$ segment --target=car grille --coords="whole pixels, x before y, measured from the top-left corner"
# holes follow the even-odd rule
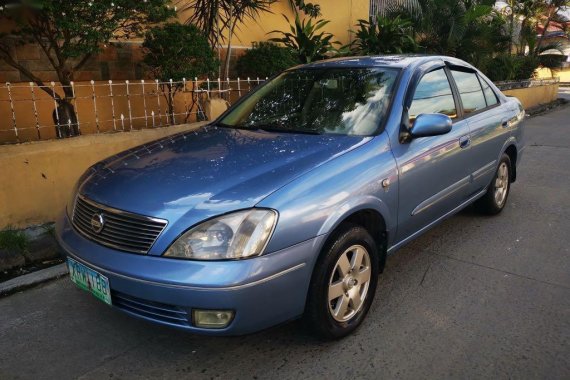
[[[76,200],[75,206],[73,212],[73,223],[77,230],[86,237],[103,245],[127,252],[146,254],[154,243],[167,224],[166,220],[158,219],[139,215],[115,209],[99,204],[79,195]],[[102,229],[98,232],[92,227],[92,220],[100,214],[104,220]]]
[[[112,290],[112,301],[113,305],[121,309],[130,313],[144,318],[179,326],[190,326],[189,313],[181,307],[145,300]]]

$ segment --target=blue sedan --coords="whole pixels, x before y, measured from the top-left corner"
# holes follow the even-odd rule
[[[217,335],[247,334],[303,316],[316,333],[328,339],[340,338],[354,331],[363,321],[372,304],[387,255],[473,202],[483,213],[498,214],[504,208],[524,149],[523,132],[524,111],[518,99],[506,97],[476,68],[455,58],[432,56],[378,56],[321,61],[287,70],[258,87],[210,124],[129,150],[95,164],[79,180],[65,212],[57,223],[57,238],[67,254],[71,280],[103,301],[135,317],[197,333]]]

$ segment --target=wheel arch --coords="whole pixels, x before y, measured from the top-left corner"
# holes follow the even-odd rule
[[[361,226],[367,230],[376,242],[378,248],[378,252],[380,260],[379,265],[380,273],[384,270],[387,253],[387,249],[389,238],[389,220],[386,219],[380,207],[364,204],[359,207],[353,208],[343,213],[333,221],[328,220],[328,235],[323,244],[319,256],[327,249],[341,231],[348,225],[357,225]]]
[[[515,182],[516,181],[517,173],[517,163],[518,151],[516,145],[513,143],[509,144],[504,151],[504,153],[508,155],[511,162],[511,169],[512,173],[511,178],[511,182]]]

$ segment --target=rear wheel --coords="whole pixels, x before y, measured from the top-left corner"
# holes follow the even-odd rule
[[[503,154],[500,161],[492,181],[487,190],[486,194],[476,202],[477,208],[486,214],[493,215],[500,213],[506,204],[510,189],[512,168],[510,159],[508,155]]]
[[[323,338],[330,339],[336,339],[344,337],[354,331],[363,321],[372,303],[378,280],[379,262],[377,248],[375,241],[363,227],[352,225],[342,230],[331,244],[329,244],[317,262],[310,287],[306,313],[305,317],[311,329]]]

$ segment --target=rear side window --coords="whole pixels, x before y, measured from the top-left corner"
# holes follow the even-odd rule
[[[452,74],[457,86],[463,106],[465,115],[470,114],[487,107],[485,96],[476,73],[451,70]]]
[[[411,106],[408,112],[410,117],[410,123],[414,122],[415,118],[421,114],[428,113],[441,113],[447,115],[452,118],[456,118],[457,114],[456,107],[450,85],[446,74],[443,68],[428,73],[424,75],[418,84],[415,91]]]
[[[482,86],[486,101],[488,107],[498,104],[498,100],[496,95],[489,85],[483,78],[479,77]]]

